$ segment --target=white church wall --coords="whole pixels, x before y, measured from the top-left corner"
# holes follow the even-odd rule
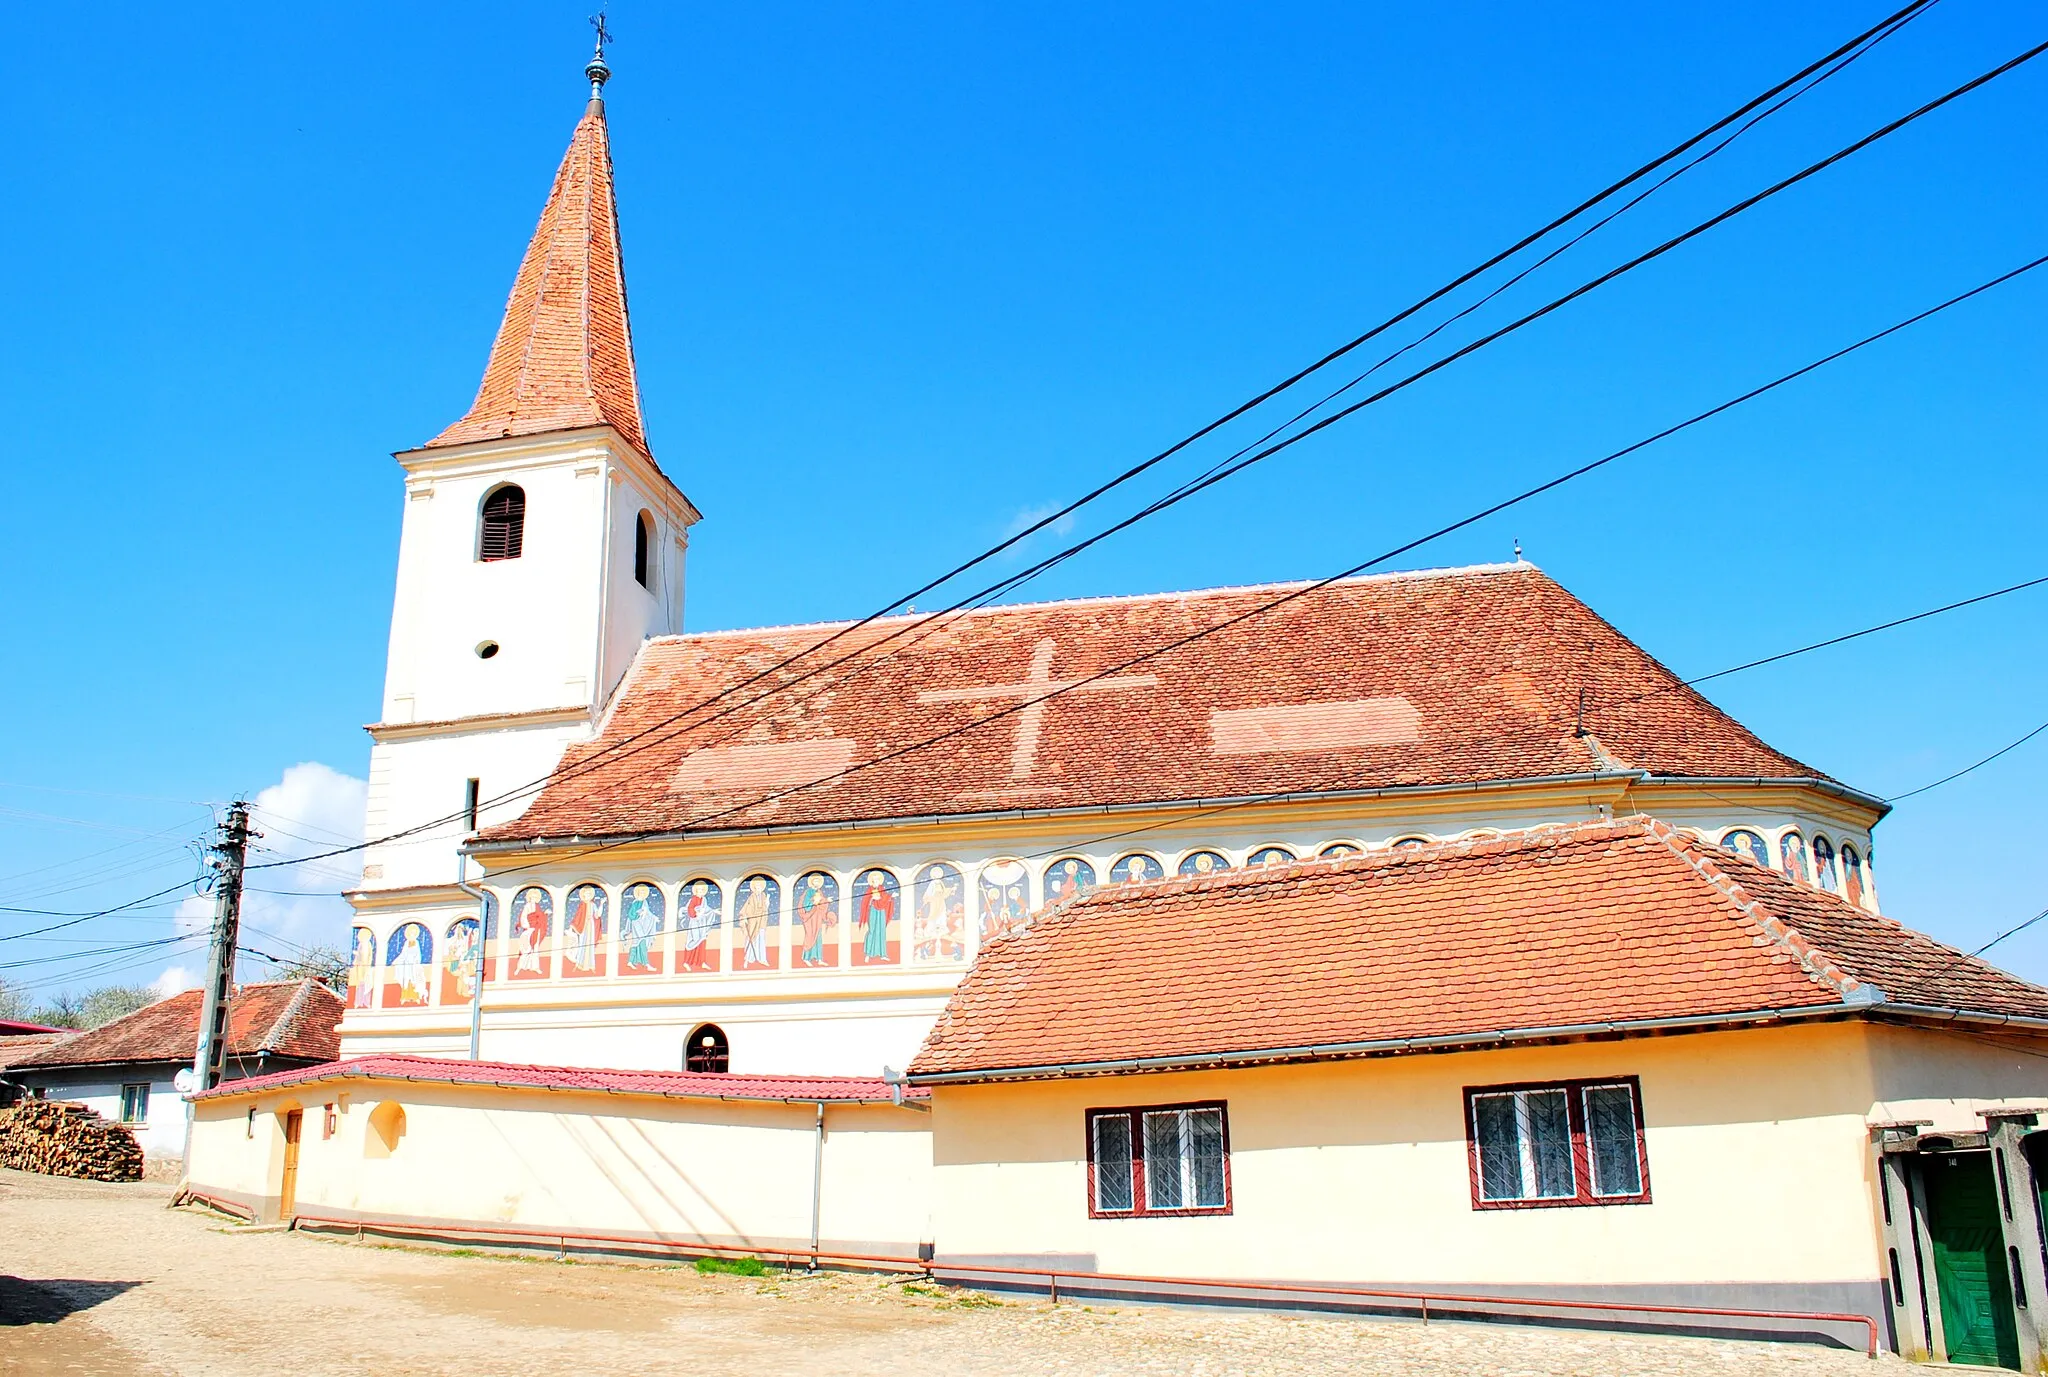
[[[489,950],[482,1041],[485,1058],[555,1064],[677,1069],[687,1034],[701,1023],[716,1023],[732,1042],[732,1070],[763,1073],[872,1075],[907,1063],[980,946],[1014,918],[989,902],[1006,891],[984,881],[1023,869],[1023,915],[1054,898],[1049,880],[1074,860],[1099,884],[1110,880],[1122,860],[1142,855],[1169,877],[1191,864],[1242,866],[1270,853],[1298,858],[1419,842],[1453,840],[1634,810],[1650,800],[1612,788],[1495,789],[1449,798],[1381,798],[1348,805],[1278,805],[1221,812],[1196,806],[1106,815],[894,826],[641,844],[592,855],[541,859],[519,850],[480,859],[519,872],[482,880],[495,899],[497,938]],[[372,990],[354,992],[343,1026],[343,1052],[467,1056],[470,985],[442,975],[449,923],[476,910],[444,901],[429,909],[365,914],[376,939]],[[1868,841],[1789,791],[1780,808],[1745,808],[1703,797],[1681,800],[1674,820],[1716,843],[1730,825],[1753,830],[1766,851],[1790,834]],[[896,882],[890,961],[863,965],[865,931],[856,916],[860,876],[879,868]],[[805,966],[798,886],[812,872],[830,877],[836,931],[823,966]],[[430,940],[423,1005],[409,1004],[389,963],[394,930],[421,921]],[[630,892],[659,895],[661,931],[649,937],[644,971],[627,971],[630,937],[620,931]],[[777,901],[753,962],[738,913],[741,882],[761,874],[773,879]],[[578,889],[601,900],[604,941],[590,945],[591,974],[571,969],[569,923]],[[708,969],[690,970],[681,913],[700,879],[716,897],[718,923],[694,958]],[[936,864],[956,891],[950,905],[929,904],[922,880]],[[533,939],[519,914],[544,911],[546,937]]]

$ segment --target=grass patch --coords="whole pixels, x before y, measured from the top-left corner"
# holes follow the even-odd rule
[[[764,1277],[769,1273],[766,1265],[757,1257],[745,1256],[736,1258],[706,1257],[696,1259],[695,1268],[699,1274],[721,1274],[752,1277]]]

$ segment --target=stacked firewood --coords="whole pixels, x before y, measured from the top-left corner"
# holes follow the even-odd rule
[[[107,1181],[140,1181],[145,1158],[133,1134],[125,1126],[107,1121],[81,1104],[26,1098],[10,1110],[0,1111],[0,1167],[51,1175]]]

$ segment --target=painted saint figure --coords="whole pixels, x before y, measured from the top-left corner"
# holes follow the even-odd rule
[[[889,938],[889,930],[896,920],[897,911],[898,885],[894,875],[886,869],[874,868],[863,872],[856,880],[854,921],[862,933],[862,945],[854,955],[859,964],[890,964],[897,958]]]
[[[1215,851],[1196,851],[1183,859],[1178,868],[1179,876],[1201,878],[1229,868],[1228,859]]]
[[[400,1006],[424,1006],[430,1002],[431,993],[428,974],[431,964],[432,940],[426,929],[418,923],[406,923],[394,932],[387,952],[391,974],[390,988],[394,996],[388,1003]]]
[[[835,926],[838,904],[838,893],[835,877],[823,871],[813,871],[802,876],[796,883],[794,901],[801,945],[797,959],[802,966],[813,967],[836,965],[838,956],[836,935],[832,937],[831,948],[827,949],[828,931]]]
[[[1812,856],[1814,876],[1820,888],[1831,893],[1836,892],[1839,886],[1835,866],[1835,853],[1828,838],[1817,834],[1812,840]]]
[[[445,935],[446,945],[442,965],[443,973],[443,1002],[459,1001],[466,1002],[474,998],[478,989],[477,964],[479,937],[479,924],[475,918],[462,918],[450,925]]]
[[[1863,907],[1864,895],[1863,867],[1859,854],[1853,845],[1845,843],[1840,852],[1844,881],[1844,895],[1850,903]]]
[[[719,967],[718,951],[712,937],[722,923],[722,894],[716,882],[701,878],[690,882],[679,901],[678,932],[681,942],[677,965],[679,970],[700,971],[716,971]]]
[[[624,948],[620,961],[620,974],[658,973],[661,964],[652,949],[655,939],[662,931],[665,906],[664,896],[656,885],[644,881],[628,885],[622,892],[620,935]]]
[[[754,875],[742,880],[736,891],[735,923],[737,934],[743,941],[743,953],[735,969],[768,969],[777,965],[776,954],[770,947],[768,929],[779,924],[779,888],[773,879],[765,875]]]
[[[608,903],[604,890],[596,884],[583,884],[572,889],[566,897],[563,942],[563,975],[602,975],[604,970],[599,946],[605,934]]]
[[[1046,905],[1050,906],[1063,901],[1070,896],[1094,888],[1096,877],[1090,862],[1077,857],[1068,857],[1057,861],[1047,868],[1044,880]]]
[[[1789,830],[1780,839],[1780,869],[1786,878],[1802,883],[1810,883],[1806,849],[1803,837],[1795,830]]]
[[[366,1008],[374,1007],[376,946],[374,933],[367,927],[355,927],[352,934],[352,956],[348,979],[350,1007]]]
[[[1769,848],[1761,835],[1746,829],[1736,829],[1723,834],[1720,845],[1723,849],[1767,867],[1771,865]]]
[[[1144,853],[1131,853],[1121,858],[1112,865],[1109,874],[1111,884],[1136,883],[1147,883],[1164,878],[1164,868],[1156,858]]]
[[[1023,863],[1017,860],[998,860],[984,866],[979,879],[980,921],[980,941],[984,944],[1021,926],[1029,912],[1029,874]]]
[[[553,904],[547,891],[538,887],[529,887],[518,892],[513,901],[512,932],[516,957],[511,973],[513,979],[545,978],[548,972],[543,946],[550,932]]]
[[[963,880],[957,868],[944,863],[934,863],[921,870],[916,881],[916,953],[919,960],[962,958],[965,954],[965,901]]]
[[[1341,859],[1360,854],[1360,848],[1354,844],[1339,841],[1325,845],[1318,853],[1320,859]]]
[[[1249,867],[1291,864],[1296,858],[1292,852],[1284,847],[1275,845],[1262,848],[1251,853],[1247,861]]]

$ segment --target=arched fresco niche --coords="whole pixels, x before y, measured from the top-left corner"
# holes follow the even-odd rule
[[[1164,878],[1164,865],[1156,858],[1143,852],[1133,852],[1122,857],[1112,864],[1109,874],[1110,883],[1115,884],[1153,882]]]
[[[547,943],[552,929],[554,905],[552,897],[545,888],[531,886],[517,891],[512,901],[510,925],[510,949],[508,980],[543,980],[549,975],[551,957]]]
[[[1094,887],[1097,880],[1093,866],[1083,858],[1070,856],[1055,860],[1044,870],[1043,885],[1046,905],[1050,906]]]
[[[562,974],[565,978],[601,977],[606,973],[605,942],[608,929],[608,895],[602,886],[595,883],[583,883],[572,888],[566,896],[563,910],[561,950]]]
[[[661,974],[664,960],[661,937],[665,930],[666,903],[664,893],[658,885],[648,881],[635,881],[622,889],[618,930],[618,974],[623,975]]]
[[[918,961],[962,959],[966,953],[966,900],[964,880],[958,868],[945,862],[934,862],[921,867],[913,876],[915,950]]]
[[[677,973],[706,973],[720,970],[720,930],[723,924],[722,891],[717,882],[705,877],[698,877],[684,883],[679,892],[677,907],[675,966]]]
[[[357,926],[351,930],[351,959],[348,978],[348,1008],[370,1008],[375,1006],[377,973],[377,941],[374,933],[369,927]]]
[[[979,939],[984,944],[1015,929],[1024,922],[1030,911],[1029,895],[1030,881],[1029,871],[1021,860],[1003,859],[989,862],[982,867],[977,886],[980,912]]]
[[[735,889],[733,919],[734,971],[775,969],[779,967],[782,932],[781,917],[781,893],[779,883],[768,874],[754,874],[743,879]]]
[[[431,934],[422,923],[408,922],[395,929],[386,945],[386,978],[383,1005],[387,1008],[427,1006],[431,1002],[434,941]]]
[[[873,867],[863,871],[856,877],[853,888],[853,932],[852,965],[893,965],[901,961],[901,924],[899,912],[899,883],[894,873],[884,867]]]
[[[792,938],[792,966],[811,968],[838,966],[841,931],[838,882],[834,876],[822,870],[815,870],[802,875],[796,882],[792,893],[793,929]]]
[[[1180,861],[1177,873],[1183,877],[1200,878],[1221,872],[1230,868],[1228,860],[1220,853],[1207,849],[1191,852]]]

